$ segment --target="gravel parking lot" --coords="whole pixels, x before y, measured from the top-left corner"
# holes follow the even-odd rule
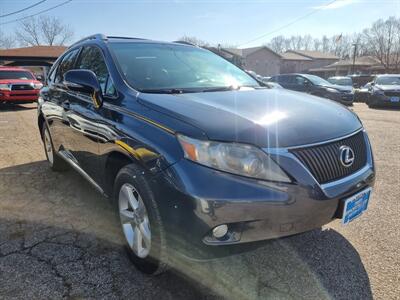
[[[369,209],[364,215],[347,226],[342,226],[338,220],[322,229],[279,240],[258,243],[246,252],[205,263],[191,262],[179,260],[179,272],[168,272],[156,277],[144,276],[132,266],[124,253],[117,220],[112,212],[112,206],[75,172],[54,173],[47,166],[36,123],[36,105],[9,107],[0,107],[0,299],[94,298],[115,299],[124,298],[147,299],[211,299],[225,297],[231,299],[400,299],[400,187],[400,110],[374,110],[361,103],[356,103],[353,109],[358,113],[369,133],[373,145],[378,175]]]

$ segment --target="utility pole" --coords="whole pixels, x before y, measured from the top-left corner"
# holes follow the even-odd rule
[[[354,49],[353,50],[353,58],[352,71],[353,76],[355,72],[355,62],[357,50],[357,45],[359,44],[355,43],[353,45]]]

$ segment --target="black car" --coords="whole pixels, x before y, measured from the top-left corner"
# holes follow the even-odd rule
[[[367,103],[370,108],[387,106],[388,107],[400,107],[400,74],[388,74],[386,75],[377,75],[374,81],[370,84],[369,89],[369,95],[367,101]]]
[[[191,45],[95,35],[75,43],[56,61],[49,73],[46,87],[42,89],[38,107],[38,122],[48,162],[53,170],[63,170],[68,165],[73,167],[99,191],[112,200],[119,215],[129,254],[138,268],[148,273],[160,272],[173,253],[182,253],[184,257],[200,259],[215,257],[236,244],[287,236],[317,228],[337,218],[347,224],[366,210],[374,179],[373,157],[367,135],[358,117],[344,106],[325,99],[315,100],[313,96],[280,89],[272,89],[263,86],[243,71],[212,52]]]
[[[333,84],[317,76],[308,74],[283,74],[281,75],[273,76],[270,81],[277,82],[282,86],[287,89],[311,94],[317,96],[330,99],[341,103],[345,105],[353,105],[354,95],[352,87]]]

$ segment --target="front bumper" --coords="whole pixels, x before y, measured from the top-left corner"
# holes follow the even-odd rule
[[[390,96],[383,95],[377,94],[374,94],[370,95],[368,103],[378,107],[378,106],[387,107],[400,107],[400,101],[394,102],[391,99],[393,98]],[[399,96],[396,97],[400,97],[400,94]]]
[[[36,102],[38,98],[39,94],[39,90],[35,90],[17,91],[0,90],[0,102],[16,102],[20,103],[25,102]]]
[[[162,217],[175,245],[180,245],[180,252],[184,248],[189,251],[195,248],[209,248],[216,245],[238,244],[281,237],[295,234],[318,228],[341,216],[340,202],[344,199],[367,187],[373,186],[375,174],[371,149],[366,135],[367,149],[367,164],[357,172],[347,177],[322,185],[317,182],[306,167],[302,165],[292,153],[284,149],[265,149],[274,160],[279,162],[280,166],[293,177],[293,183],[276,183],[256,180],[222,172],[205,167],[184,159],[171,166],[153,179],[154,189],[158,191],[157,198],[161,207]],[[213,237],[211,233],[213,228],[222,224],[228,224],[229,231],[225,239],[219,240]]]
[[[330,93],[328,97],[330,99],[341,103],[345,105],[352,105],[354,100],[354,93]]]

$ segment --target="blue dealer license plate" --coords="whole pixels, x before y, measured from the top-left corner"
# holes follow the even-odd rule
[[[394,96],[390,98],[390,101],[393,102],[399,102],[400,101],[400,97]]]
[[[344,207],[342,222],[343,224],[347,224],[353,220],[361,215],[367,208],[370,197],[372,190],[372,188],[368,188],[364,190],[349,198],[345,200]]]

